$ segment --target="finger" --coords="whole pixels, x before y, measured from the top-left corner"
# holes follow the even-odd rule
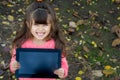
[[[58,69],[54,71],[55,74],[59,74],[60,73],[60,69]]]
[[[64,69],[61,68],[54,71],[57,73],[60,72],[64,72]]]
[[[13,64],[13,66],[19,68],[20,66],[20,65],[16,60]]]
[[[64,74],[64,69],[61,68],[57,71],[61,74]]]
[[[59,78],[64,78],[64,69],[61,68],[56,70],[55,69],[54,74],[58,75]]]
[[[64,74],[61,74],[57,76],[60,78],[64,78]]]

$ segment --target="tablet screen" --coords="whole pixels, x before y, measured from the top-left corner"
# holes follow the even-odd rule
[[[54,70],[55,70],[61,67],[61,50],[55,49],[46,49],[30,48],[17,48],[16,51],[16,60],[20,63],[20,67],[17,71],[16,69],[16,73],[15,73],[17,78],[21,77],[26,78],[58,78],[58,76],[54,74]]]

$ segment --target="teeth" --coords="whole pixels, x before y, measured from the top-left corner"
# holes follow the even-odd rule
[[[37,35],[41,36],[44,35],[44,32],[37,32]]]

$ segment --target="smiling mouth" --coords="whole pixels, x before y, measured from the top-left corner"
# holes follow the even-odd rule
[[[36,33],[38,36],[42,36],[46,33],[44,32],[37,32]]]

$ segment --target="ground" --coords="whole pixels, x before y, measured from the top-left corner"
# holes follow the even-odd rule
[[[118,0],[107,0],[109,1],[103,0],[54,0],[50,0],[50,1],[53,5],[57,14],[57,15],[61,28],[65,34],[68,43],[67,44],[67,49],[68,57],[67,57],[69,65],[69,74],[67,78],[64,80],[115,80],[119,80],[120,74],[120,60],[119,56],[120,52],[120,48],[119,44],[120,44],[119,40],[120,36],[119,32],[120,22],[120,1]],[[1,20],[0,27],[0,80],[15,80],[15,78],[14,74],[11,74],[9,70],[9,64],[11,56],[10,57],[11,43],[15,36],[16,32],[21,26],[24,16],[24,12],[26,8],[26,6],[32,2],[33,0],[1,0],[0,5],[0,22]],[[96,70],[99,74],[97,75],[92,75],[96,72],[92,73],[92,72]],[[110,67],[110,69],[106,70],[105,66]],[[72,26],[68,24],[73,21]],[[109,72],[105,73],[104,70]],[[116,28],[115,26],[117,26],[117,30]],[[116,40],[116,42],[112,42]],[[112,28],[115,27],[115,29]]]

